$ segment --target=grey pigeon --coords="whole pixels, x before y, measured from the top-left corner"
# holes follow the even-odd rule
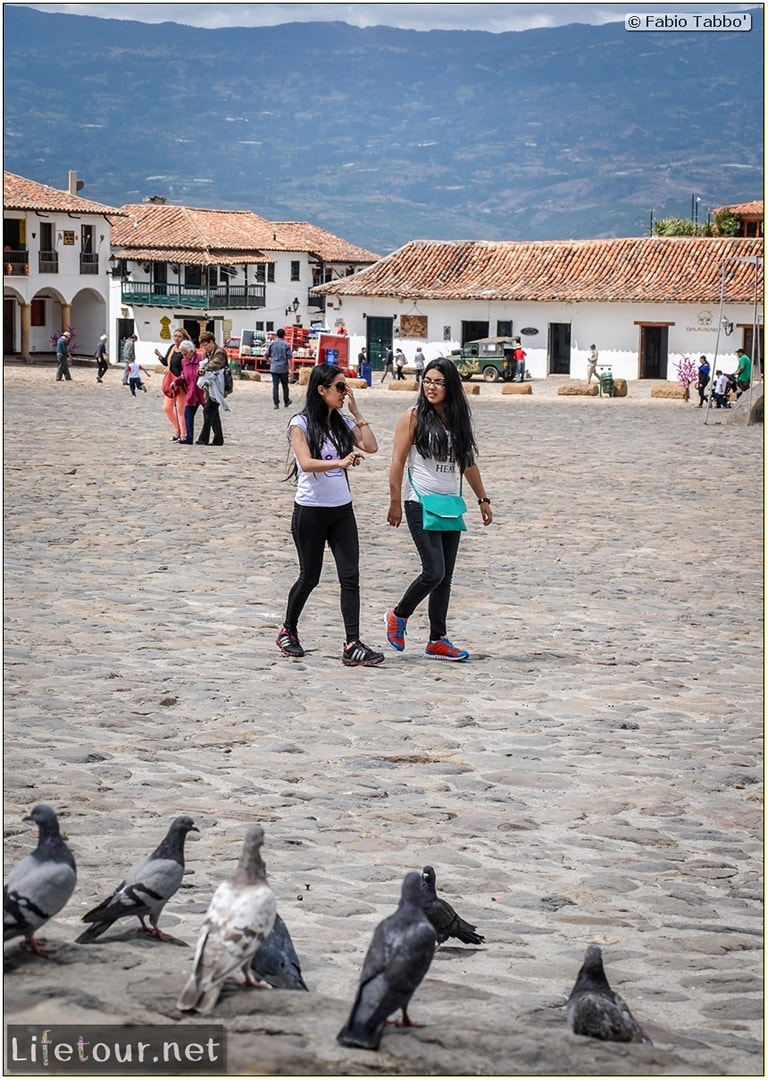
[[[438,897],[436,891],[436,875],[433,867],[428,865],[422,871],[420,888],[421,902],[427,917],[435,929],[438,947],[450,937],[455,938],[466,944],[480,944],[486,941],[484,937],[476,933],[476,928],[460,917],[448,902]]]
[[[193,971],[178,1000],[177,1007],[182,1011],[194,1009],[201,1013],[209,1013],[217,1002],[224,979],[240,970],[247,985],[258,986],[249,971],[252,958],[272,930],[276,915],[276,899],[266,880],[266,869],[260,854],[265,832],[261,826],[251,826],[247,831],[238,867],[232,879],[221,883],[215,891],[202,928],[195,956]]]
[[[82,917],[82,921],[91,925],[76,939],[77,943],[85,944],[97,940],[116,920],[135,915],[140,921],[140,930],[162,941],[173,940],[157,928],[159,917],[167,901],[176,893],[182,882],[184,870],[184,846],[187,834],[191,831],[199,832],[190,816],[179,816],[172,823],[160,845],[147,857],[135,865],[110,896]],[[144,922],[148,916],[151,926]]]
[[[408,1017],[407,1008],[412,996],[426,974],[435,952],[435,932],[424,912],[420,900],[418,872],[410,872],[404,876],[399,906],[396,912],[379,923],[375,931],[363,964],[358,992],[347,1021],[337,1036],[337,1041],[344,1046],[378,1050],[387,1018],[400,1009],[402,1013],[402,1026],[416,1026]]]
[[[604,972],[601,949],[594,945],[587,947],[584,961],[566,1005],[566,1016],[569,1027],[574,1033],[606,1041],[644,1043],[651,1044],[651,1040],[633,1016],[629,1008],[620,996],[612,991]]]
[[[59,912],[71,897],[76,883],[76,867],[74,857],[61,836],[57,816],[51,806],[39,804],[22,820],[34,822],[38,825],[38,846],[32,853],[26,856],[13,868],[4,884],[4,941],[23,935],[25,947],[42,956],[49,955],[56,950],[44,948],[41,939],[34,939],[34,931]]]
[[[307,991],[307,987],[303,981],[300,963],[287,927],[280,916],[276,914],[273,929],[251,960],[251,970],[255,977],[278,989]]]

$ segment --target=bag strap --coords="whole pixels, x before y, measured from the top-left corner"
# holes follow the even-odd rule
[[[421,499],[421,494],[415,486],[413,481],[411,471],[409,467],[407,471],[409,482],[415,494]],[[463,488],[463,472],[460,472],[460,484],[459,495],[462,496]]]

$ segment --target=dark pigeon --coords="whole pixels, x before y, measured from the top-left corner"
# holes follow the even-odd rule
[[[633,1016],[629,1008],[620,996],[612,991],[604,972],[600,947],[592,945],[587,948],[584,961],[566,1005],[566,1016],[569,1027],[574,1033],[606,1041],[643,1043],[651,1044],[651,1040]]]
[[[34,931],[59,912],[70,899],[76,885],[76,867],[74,857],[61,836],[57,816],[50,806],[39,804],[22,820],[34,822],[38,825],[38,846],[32,853],[26,856],[13,868],[4,884],[4,941],[23,935],[25,947],[42,956],[50,955],[56,950],[43,948],[43,940],[33,938]]]
[[[267,882],[265,865],[260,854],[265,834],[262,827],[254,825],[248,828],[237,870],[231,879],[220,884],[214,893],[199,938],[192,972],[178,999],[177,1008],[182,1011],[195,1009],[198,1013],[208,1013],[215,1007],[224,981],[240,972],[246,985],[259,986],[249,971],[253,957],[272,931],[276,916],[276,897]]]
[[[303,980],[299,959],[295,951],[289,931],[280,916],[276,914],[275,921],[272,931],[251,960],[251,970],[255,977],[262,980],[277,989],[294,990],[308,990]]]
[[[463,920],[448,902],[438,897],[436,891],[436,876],[433,866],[424,866],[421,876],[420,891],[422,905],[427,916],[435,930],[438,947],[451,937],[455,938],[466,944],[480,944],[486,941],[484,937],[476,933],[476,927]]]
[[[337,1041],[344,1046],[378,1050],[387,1018],[399,1009],[402,1013],[402,1026],[416,1026],[408,1017],[407,1006],[430,966],[435,950],[435,933],[421,906],[418,873],[410,872],[404,878],[399,906],[396,912],[382,921],[376,928],[363,965],[358,992],[348,1020],[337,1036]]]
[[[93,942],[119,919],[134,916],[140,920],[140,930],[162,941],[173,940],[157,928],[159,917],[167,901],[176,893],[182,882],[184,870],[184,845],[187,834],[191,831],[199,832],[190,816],[180,816],[173,821],[168,832],[160,844],[151,854],[136,865],[108,898],[82,917],[82,921],[91,924],[76,940],[80,944]],[[148,916],[151,926],[144,922]]]

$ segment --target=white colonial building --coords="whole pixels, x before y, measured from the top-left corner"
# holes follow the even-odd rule
[[[683,356],[721,358],[726,372],[735,369],[735,347],[742,346],[761,364],[763,355],[763,244],[759,238],[656,237],[574,241],[510,242],[459,241],[455,242],[413,241],[354,276],[322,286],[329,313],[342,307],[353,350],[365,345],[376,368],[390,343],[400,345],[409,361],[420,344],[427,360],[449,353],[467,341],[490,336],[521,336],[528,370],[535,379],[555,375],[585,378],[588,347],[595,343],[601,362],[612,366],[614,378],[676,380],[676,365]]]
[[[138,336],[138,359],[152,361],[155,348],[166,349],[174,326],[183,326],[195,341],[202,330],[212,330],[219,342],[246,329],[268,332],[283,326],[299,324],[309,329],[314,322],[325,322],[325,298],[314,291],[316,286],[351,275],[376,261],[378,256],[305,222],[271,222],[249,211],[233,211],[191,208],[153,200],[122,207],[123,218],[113,233],[113,281],[112,308],[119,341],[134,333]],[[342,321],[336,315],[330,329]]]
[[[79,197],[76,173],[69,173],[69,191],[64,191],[4,172],[4,355],[33,360],[37,354],[52,354],[62,329],[73,328],[73,354],[93,357],[100,335],[109,332],[109,263],[113,222],[120,218],[120,210]]]

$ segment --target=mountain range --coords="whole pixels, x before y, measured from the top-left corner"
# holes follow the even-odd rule
[[[753,8],[751,32],[627,32],[623,23],[569,26],[494,34],[478,31],[415,31],[324,22],[215,30],[43,12],[19,5],[4,5],[5,169],[63,189],[71,168],[85,181],[84,197],[117,206],[155,195],[192,206],[251,210],[271,220],[307,220],[381,255],[413,239],[546,239],[647,235],[651,208],[657,216],[688,216],[697,195],[701,221],[709,208],[763,197],[763,13]]]

